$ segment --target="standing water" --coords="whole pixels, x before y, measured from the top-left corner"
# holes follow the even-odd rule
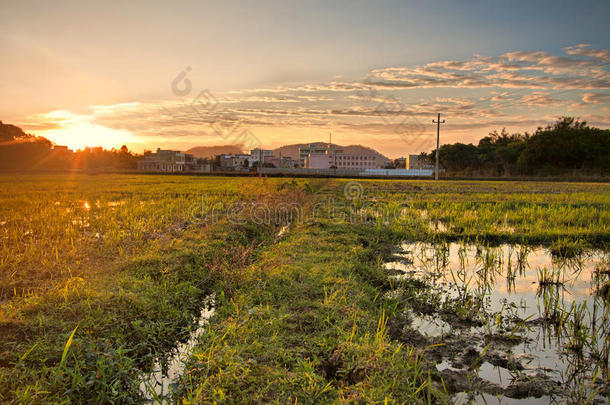
[[[187,341],[179,344],[173,352],[167,363],[167,367],[164,369],[161,361],[157,360],[154,365],[152,372],[142,376],[140,386],[140,391],[147,402],[162,403],[169,403],[172,387],[178,380],[185,370],[185,364],[195,346],[204,332],[209,320],[214,314],[215,295],[213,294],[203,300],[203,307],[197,320],[197,327],[191,332]]]
[[[610,287],[609,254],[601,251],[589,251],[571,259],[555,257],[547,249],[513,245],[490,247],[455,243],[443,244],[412,243],[402,245],[399,252],[384,266],[395,273],[391,278],[404,282],[403,289],[415,285],[406,301],[405,314],[408,322],[405,341],[419,341],[424,346],[441,343],[444,348],[428,353],[443,377],[456,393],[455,403],[466,403],[464,395],[473,400],[488,401],[489,397],[506,399],[502,403],[517,403],[525,397],[528,404],[536,397],[540,399],[569,400],[576,403],[604,401],[610,396],[608,380],[608,361],[610,350],[610,307],[607,303]]]

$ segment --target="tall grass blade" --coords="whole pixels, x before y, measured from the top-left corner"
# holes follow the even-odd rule
[[[65,363],[69,349],[72,343],[74,335],[78,327],[78,325],[77,325],[72,332],[69,337],[64,348],[61,360],[59,366],[60,367],[62,367]]]

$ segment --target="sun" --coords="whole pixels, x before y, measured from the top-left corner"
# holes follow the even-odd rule
[[[94,117],[90,115],[83,115],[75,114],[69,111],[57,110],[42,115],[45,121],[54,124],[52,129],[36,131],[36,135],[42,136],[59,145],[65,145],[74,150],[83,149],[87,147],[96,147],[100,146],[106,149],[118,148],[125,144],[141,143],[141,140],[128,130],[109,128],[94,122]]]

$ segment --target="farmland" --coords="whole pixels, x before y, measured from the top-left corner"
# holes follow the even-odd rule
[[[558,394],[559,401],[594,402],[608,396],[609,331],[598,325],[608,324],[608,245],[610,241],[610,185],[585,183],[364,180],[113,175],[26,175],[0,177],[0,401],[12,402],[106,402],[133,403],[165,400],[145,381],[156,363],[166,367],[177,345],[197,336],[176,379],[169,386],[171,397],[196,402],[350,402],[443,403],[470,395],[548,398],[562,382],[566,389]],[[519,349],[535,340],[531,333],[549,329],[553,348],[554,361],[566,365],[561,376],[542,375],[540,367],[528,369],[521,359],[539,354]],[[485,366],[511,373],[509,382],[483,383]],[[206,300],[213,296],[214,314],[202,324],[198,318]],[[445,322],[427,334],[432,317]],[[527,309],[519,312],[517,297],[529,300]],[[507,300],[497,302],[499,290]],[[516,288],[502,286],[511,281]]]

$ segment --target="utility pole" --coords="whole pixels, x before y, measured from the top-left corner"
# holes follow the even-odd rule
[[[445,123],[445,119],[441,121],[440,117],[441,115],[442,114],[438,113],[437,120],[432,120],[432,122],[437,124],[437,136],[436,151],[436,155],[435,176],[435,180],[439,180],[439,148],[440,128],[440,124]]]

